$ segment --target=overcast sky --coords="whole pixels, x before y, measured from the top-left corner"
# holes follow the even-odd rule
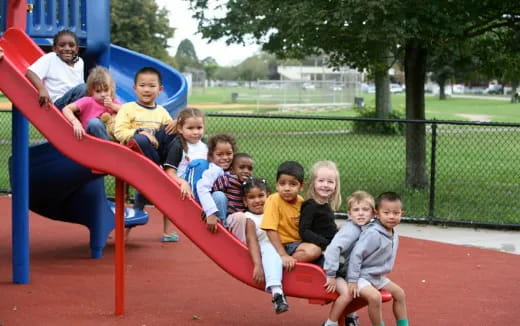
[[[248,57],[259,51],[260,47],[254,44],[247,46],[233,45],[227,46],[224,40],[215,41],[210,44],[201,38],[200,34],[197,34],[197,21],[192,18],[192,12],[189,8],[189,2],[181,0],[155,0],[159,7],[164,7],[168,10],[170,14],[169,18],[171,26],[175,28],[174,38],[169,41],[171,55],[175,55],[179,43],[184,39],[190,39],[194,46],[199,60],[201,60],[209,56],[214,57],[220,66],[229,66],[238,64]]]

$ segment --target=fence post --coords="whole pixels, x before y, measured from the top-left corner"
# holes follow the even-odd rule
[[[429,220],[433,219],[435,216],[435,191],[436,169],[436,158],[437,136],[437,125],[434,121],[432,124],[431,154],[430,171],[430,181],[429,204]]]

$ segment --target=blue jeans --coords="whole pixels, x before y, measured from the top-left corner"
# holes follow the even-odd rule
[[[214,191],[211,195],[216,205],[218,210],[219,211],[214,214],[221,220],[222,224],[222,225],[227,226],[226,222],[227,214],[227,210],[228,200],[226,196],[223,192],[219,191]]]
[[[68,104],[72,103],[81,98],[87,95],[86,84],[79,84],[68,91],[61,97],[57,99],[54,103],[54,104],[57,108],[61,110]]]
[[[106,140],[110,140],[109,136],[107,132],[105,124],[100,119],[96,118],[92,118],[88,123],[86,132],[98,138],[104,139]]]

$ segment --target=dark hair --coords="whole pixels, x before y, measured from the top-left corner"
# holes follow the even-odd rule
[[[247,158],[252,160],[253,159],[252,156],[247,153],[241,152],[239,153],[234,154],[233,161],[233,163],[237,160],[241,158]]]
[[[300,183],[303,183],[304,177],[304,169],[301,164],[295,161],[285,161],[279,165],[277,172],[276,178],[277,182],[281,175],[287,175],[295,177]]]
[[[159,83],[159,85],[162,85],[162,77],[160,72],[156,68],[147,66],[142,68],[137,71],[134,77],[134,84],[136,84],[138,79],[139,75],[144,74],[153,74],[157,75]]]
[[[70,30],[67,29],[63,29],[55,34],[53,38],[53,45],[54,47],[57,46],[58,41],[62,36],[67,35],[68,35],[74,38],[75,41],[77,46],[79,47],[79,42],[78,38],[76,34]]]
[[[377,210],[379,207],[382,201],[391,201],[389,202],[401,201],[401,199],[399,195],[397,193],[393,192],[383,192],[385,193],[381,193],[375,200],[375,209]]]
[[[250,190],[254,188],[258,188],[266,192],[266,194],[270,194],[270,190],[267,181],[264,179],[259,178],[255,177],[250,177],[242,183],[242,188],[241,186],[242,194],[244,197]]]
[[[211,157],[218,143],[229,143],[231,146],[234,154],[238,149],[234,137],[228,134],[218,134],[209,138],[207,145],[208,147],[208,157]]]

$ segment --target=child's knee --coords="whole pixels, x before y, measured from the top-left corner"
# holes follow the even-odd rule
[[[406,299],[406,295],[404,290],[400,287],[396,287],[396,289],[395,290],[391,292],[393,299],[396,301],[404,302]]]
[[[365,293],[365,298],[370,305],[381,305],[382,301],[382,297],[379,291],[374,289],[374,291],[371,291],[367,293]]]

